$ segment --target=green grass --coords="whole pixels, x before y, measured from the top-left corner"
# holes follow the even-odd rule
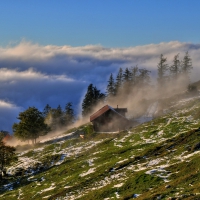
[[[200,105],[199,100],[194,100],[173,107],[168,111],[167,115],[157,118],[149,122],[116,134],[98,133],[93,133],[90,123],[73,129],[69,131],[84,130],[86,135],[84,139],[78,138],[67,140],[60,143],[47,144],[47,143],[36,146],[20,157],[28,157],[42,162],[45,167],[40,173],[19,177],[9,177],[5,178],[1,185],[8,183],[14,183],[12,191],[4,190],[1,186],[0,195],[0,199],[10,200],[14,200],[18,199],[20,194],[20,199],[62,199],[67,198],[84,200],[89,199],[101,200],[106,198],[111,199],[133,199],[134,195],[141,194],[136,199],[155,199],[159,198],[164,199],[174,198],[187,199],[200,199],[199,189],[200,187],[200,156],[200,150],[197,145],[200,141],[200,132],[198,129],[200,125],[200,120],[199,115]],[[59,161],[64,151],[67,155],[61,165],[51,165]],[[43,147],[43,151],[35,151],[37,147]],[[151,173],[146,173],[154,169],[155,171]]]

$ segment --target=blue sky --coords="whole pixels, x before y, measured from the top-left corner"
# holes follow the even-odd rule
[[[174,56],[179,53],[181,60],[187,50],[191,56],[194,69],[191,75],[191,80],[195,81],[199,80],[200,68],[200,11],[200,0],[194,0],[114,0],[18,0],[0,0],[0,7],[0,119],[0,130],[7,130],[12,132],[12,124],[15,122],[19,112],[23,111],[30,106],[36,106],[41,112],[47,103],[54,109],[59,105],[63,108],[67,102],[72,102],[77,114],[81,112],[81,104],[89,84],[92,83],[104,93],[106,90],[107,82],[111,72],[115,78],[120,66],[123,70],[127,67],[137,66],[140,68],[145,68],[151,71],[152,79],[156,80],[157,66],[161,52],[166,57],[169,65],[171,64]]]
[[[95,45],[100,44],[107,47],[125,47],[155,43],[175,41],[199,43],[199,38],[200,28],[199,24],[200,18],[200,1],[196,0],[189,1],[183,0],[126,0],[122,1],[110,0],[61,0],[57,1],[53,0],[22,0],[18,1],[14,0],[1,0],[0,5],[0,45],[6,46],[11,43],[18,43],[23,39],[44,45],[52,44],[55,45],[62,45],[81,46],[91,44]]]

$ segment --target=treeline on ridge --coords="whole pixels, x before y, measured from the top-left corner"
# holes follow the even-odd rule
[[[132,98],[140,98],[147,97],[150,92],[157,96],[157,98],[162,97],[166,97],[170,94],[175,94],[181,90],[185,90],[188,86],[188,89],[193,89],[190,84],[190,79],[189,75],[192,69],[192,59],[187,51],[181,61],[179,57],[179,54],[175,55],[171,65],[167,64],[167,59],[162,53],[160,56],[159,61],[157,65],[157,82],[153,86],[150,74],[151,74],[151,71],[144,68],[138,68],[138,66],[127,68],[126,67],[124,71],[121,67],[117,74],[116,78],[114,78],[112,73],[110,74],[105,94],[102,93],[92,84],[89,85],[84,99],[82,105],[82,112],[83,116],[87,116],[97,104],[102,102],[105,103],[121,102],[123,100],[127,99],[129,95]],[[98,95],[96,95],[96,90],[97,92]],[[154,88],[154,90],[151,89]]]

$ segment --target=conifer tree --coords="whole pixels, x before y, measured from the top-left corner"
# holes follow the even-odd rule
[[[56,110],[56,117],[59,118],[62,116],[62,109],[60,105],[59,104]]]
[[[75,118],[74,113],[74,111],[72,107],[72,103],[70,102],[66,104],[65,109],[65,125],[68,126],[74,123]]]
[[[62,128],[65,124],[64,114],[60,105],[57,105],[59,106],[55,109],[52,109],[52,116],[53,120],[52,118],[52,123],[51,125],[53,129]]]
[[[90,84],[88,87],[88,88],[82,103],[82,115],[85,116],[89,114],[92,110],[100,101],[104,101],[105,97],[105,94],[101,93],[100,90],[99,90],[94,86],[92,85],[94,84]]]
[[[129,69],[127,68],[126,68],[123,74],[123,91],[126,93],[130,92],[131,84],[132,75]]]
[[[170,67],[170,73],[172,77],[172,79],[176,81],[180,72],[180,65],[181,63],[179,59],[179,54],[178,54],[174,56],[173,63]]]
[[[116,78],[115,87],[115,94],[117,95],[118,94],[121,87],[122,87],[123,81],[123,72],[122,68],[120,68]]]
[[[138,80],[140,86],[148,86],[150,83],[150,74],[149,76],[150,72],[150,71],[146,69],[139,69],[139,73]]]
[[[127,68],[126,68],[123,74],[123,82],[126,83],[130,83],[132,75],[129,69]]]
[[[90,84],[87,89],[87,93],[86,91],[85,97],[82,104],[82,115],[84,116],[88,114],[90,111],[91,113],[91,110],[94,104],[94,88],[93,84]]]
[[[192,60],[188,52],[186,52],[181,64],[181,71],[184,77],[187,81],[188,84],[190,80],[189,79],[189,74],[191,71],[193,67],[192,66]]]
[[[50,112],[51,110],[51,106],[50,108],[49,104],[47,104],[44,109],[43,112],[43,116],[46,118]]]
[[[105,94],[101,93],[100,90],[99,91],[95,85],[93,88],[93,93],[94,95],[93,100],[93,104],[94,106],[98,104],[98,103],[102,101],[102,103],[105,99]]]
[[[160,56],[160,60],[158,64],[158,76],[157,80],[158,82],[158,86],[161,88],[165,85],[166,81],[167,78],[166,73],[168,69],[167,58],[164,57],[162,53]]]
[[[113,97],[114,95],[115,97],[115,86],[114,79],[112,73],[110,74],[112,75],[110,75],[107,87],[106,92],[107,90],[107,97],[108,99]]]
[[[138,74],[139,70],[137,66],[136,66],[132,68],[131,69],[131,79],[132,85],[133,87],[137,85],[138,81]]]

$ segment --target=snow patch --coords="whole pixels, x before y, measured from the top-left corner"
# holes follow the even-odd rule
[[[118,144],[114,143],[114,146],[116,146],[120,148],[124,147],[120,144]]]
[[[51,195],[43,197],[43,199],[46,199],[51,197]]]
[[[38,164],[41,164],[41,162],[35,159],[34,159],[27,157],[19,157],[18,159],[18,163],[15,165],[9,168],[8,167],[7,173],[12,175],[13,174],[14,174],[17,168],[19,169],[23,169],[25,170],[29,168],[33,167]],[[32,173],[34,172],[33,170]]]
[[[118,192],[115,192],[116,197],[117,199],[121,197],[120,196]]]
[[[91,168],[86,172],[79,175],[79,176],[83,177],[89,174],[94,173],[96,168]]]
[[[44,150],[44,147],[42,147],[40,148],[35,149],[32,151],[36,152],[39,152]]]
[[[93,163],[95,159],[98,159],[96,158],[92,158],[87,161],[89,165],[89,166],[93,166],[95,164]]]
[[[160,136],[162,136],[164,134],[163,130],[160,130],[157,135]]]
[[[120,161],[119,161],[115,164],[119,164],[124,162],[128,160],[129,159],[125,159]]]
[[[161,162],[161,159],[157,158],[158,159],[151,160],[148,164],[148,166],[152,166],[157,165]]]
[[[145,172],[146,174],[151,175],[155,175],[161,178],[166,182],[168,182],[170,181],[166,178],[170,178],[168,177],[172,174],[167,171],[162,167],[157,167],[159,168],[152,169]]]
[[[134,193],[133,198],[136,198],[140,196],[142,194],[135,194]]]
[[[120,183],[118,184],[113,186],[114,188],[118,188],[122,186],[123,186],[124,183]]]
[[[184,156],[182,155],[176,157],[175,159],[180,159],[178,160],[184,161],[193,156],[197,154],[200,154],[200,151],[196,151],[192,153]],[[183,153],[184,153],[184,152],[183,151]]]
[[[169,118],[167,123],[166,126],[170,124],[172,120],[172,118]]]
[[[66,156],[67,158],[67,154],[62,154],[60,160],[54,165],[59,165],[63,163],[65,158]]]
[[[56,187],[52,185],[51,187],[50,185],[50,187],[43,190],[41,190],[41,193],[55,189]]]

